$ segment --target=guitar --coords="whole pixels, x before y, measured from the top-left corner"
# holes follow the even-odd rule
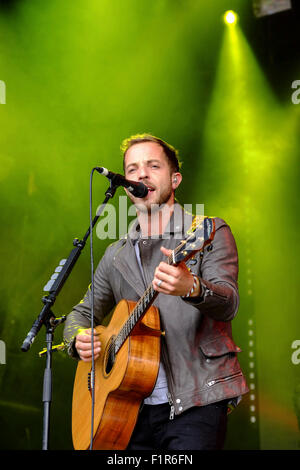
[[[151,283],[138,302],[123,299],[118,303],[108,326],[97,325],[96,329],[101,343],[101,351],[94,368],[94,381],[91,376],[91,362],[79,361],[76,372],[73,391],[72,412],[72,433],[74,449],[79,450],[85,450],[90,447],[91,437],[91,428],[92,386],[94,386],[94,415],[92,448],[96,450],[121,450],[126,449],[137,420],[139,410],[142,400],[151,394],[156,382],[160,360],[161,336],[165,333],[160,330],[160,318],[158,308],[152,305],[158,294],[154,289]],[[191,258],[198,251],[203,251],[204,247],[211,243],[215,234],[215,227],[214,220],[203,216],[201,222],[190,230],[190,235],[180,243],[168,258],[166,262],[171,265],[176,265]]]

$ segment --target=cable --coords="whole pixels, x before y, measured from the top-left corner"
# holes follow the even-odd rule
[[[92,181],[93,175],[95,168],[91,171],[90,180],[90,192],[89,202],[90,208],[90,252],[91,274],[91,340],[92,356],[91,379],[92,404],[91,409],[91,429],[90,446],[89,450],[92,450],[93,445],[94,423],[95,394],[95,371],[94,348],[94,270],[93,247],[93,226],[92,203]]]

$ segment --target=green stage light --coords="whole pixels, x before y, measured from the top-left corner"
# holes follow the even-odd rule
[[[234,27],[225,27],[215,82],[207,114],[203,134],[201,172],[206,175],[210,174],[214,176],[209,202],[209,213],[219,213],[230,225],[237,238],[240,264],[240,286],[241,304],[240,315],[235,319],[233,327],[247,350],[247,359],[244,364],[250,389],[249,424],[259,426],[260,448],[292,448],[292,444],[288,444],[289,435],[299,432],[292,400],[293,393],[299,397],[295,373],[291,366],[289,370],[283,358],[293,331],[283,328],[281,308],[274,299],[272,286],[280,284],[280,277],[286,266],[290,266],[296,274],[296,255],[287,249],[282,256],[282,234],[278,227],[278,213],[282,224],[291,227],[291,236],[295,238],[300,225],[292,223],[296,209],[298,187],[295,182],[298,176],[297,161],[299,154],[299,133],[296,129],[299,124],[298,106],[291,102],[282,104],[274,94],[262,67],[241,29],[237,23]],[[290,306],[285,308],[291,325],[296,329],[297,319],[292,297],[287,300]],[[273,412],[267,415],[264,403],[265,399],[271,404]],[[249,325],[247,335],[243,333],[246,317]],[[270,325],[270,307],[275,321]],[[278,246],[278,253],[274,255],[274,250],[271,246]],[[252,445],[257,446],[254,432]],[[285,382],[281,378],[284,374],[288,374]],[[271,280],[270,284],[264,281],[267,277]],[[285,410],[282,414],[274,409]],[[274,426],[275,414],[278,425]],[[259,376],[259,387],[255,382]]]
[[[230,10],[228,11],[226,11],[224,15],[224,22],[229,25],[233,25],[236,24],[237,20],[238,20],[238,16],[234,11]]]

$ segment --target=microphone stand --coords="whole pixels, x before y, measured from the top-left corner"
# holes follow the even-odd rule
[[[110,185],[105,194],[105,198],[99,210],[93,220],[91,225],[84,236],[82,240],[74,239],[72,244],[75,246],[70,253],[67,259],[60,262],[60,266],[56,270],[60,275],[54,274],[51,279],[45,287],[44,290],[48,291],[48,295],[44,296],[42,299],[44,306],[37,318],[34,322],[21,347],[22,352],[27,352],[30,348],[43,324],[46,328],[46,364],[44,372],[43,391],[43,409],[44,413],[43,418],[42,450],[48,450],[49,440],[50,416],[50,408],[52,400],[52,352],[56,349],[52,347],[54,336],[54,331],[57,326],[65,321],[66,316],[57,319],[51,309],[55,302],[56,298],[70,274],[82,251],[91,232],[102,213],[107,203],[114,195],[119,185],[110,180]]]

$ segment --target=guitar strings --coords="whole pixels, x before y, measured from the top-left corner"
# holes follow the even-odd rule
[[[147,287],[147,288],[144,294],[138,302],[126,321],[120,330],[118,334],[111,342],[108,348],[109,357],[113,351],[116,355],[117,353],[127,338],[130,334],[135,325],[141,316],[140,309],[142,306],[142,312],[145,313],[144,310],[148,303],[150,307],[150,302],[157,293],[154,289],[152,283]],[[178,252],[187,241],[183,240],[174,250],[174,255]],[[173,257],[171,254],[166,260],[169,265],[173,264]],[[145,299],[147,301],[145,304]],[[149,300],[150,296],[150,301]]]

